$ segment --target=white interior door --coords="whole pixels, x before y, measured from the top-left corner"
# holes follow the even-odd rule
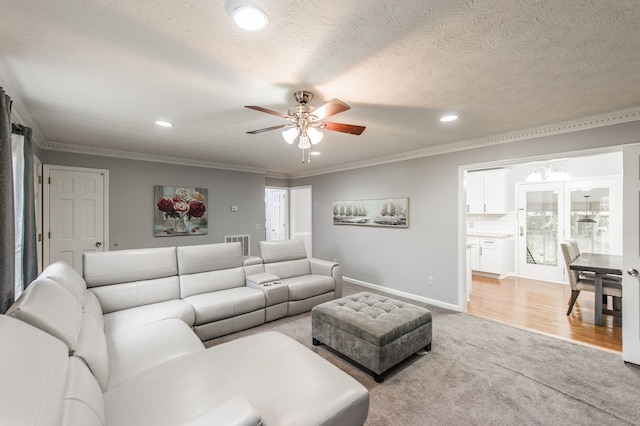
[[[82,253],[108,250],[107,231],[108,216],[107,212],[108,182],[108,170],[86,169],[45,165],[45,218],[44,225],[47,236],[45,240],[45,266],[57,260],[63,260],[73,266],[78,272],[82,274]]]
[[[564,262],[559,249],[559,241],[564,234],[563,230],[564,222],[561,218],[564,211],[563,204],[563,183],[546,183],[542,184],[518,184],[518,276],[550,281],[564,282]]]
[[[623,147],[623,270],[633,270],[640,271],[640,160],[640,144]],[[640,304],[639,275],[633,276],[623,272],[623,359],[628,362],[640,365]]]
[[[287,225],[287,214],[288,210],[287,189],[279,188],[266,188],[266,195],[267,204],[266,209],[266,230],[267,228],[266,237],[267,241],[274,240],[284,240],[288,238]]]

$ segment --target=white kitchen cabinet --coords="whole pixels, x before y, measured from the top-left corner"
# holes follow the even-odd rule
[[[471,214],[503,214],[507,213],[507,198],[508,176],[508,169],[494,169],[490,170],[467,172],[467,212]]]
[[[507,246],[505,242],[510,240],[506,238],[472,237],[467,237],[467,243],[470,247],[469,254],[470,258],[469,261],[471,268],[474,272],[484,273],[498,276],[498,278],[503,278],[508,275],[509,271]]]
[[[479,270],[484,272],[500,274],[503,272],[501,266],[502,249],[501,240],[499,239],[482,238],[480,243],[479,264]]]

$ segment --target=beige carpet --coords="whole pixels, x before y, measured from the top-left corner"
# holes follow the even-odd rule
[[[398,425],[617,425],[640,424],[640,368],[625,364],[618,355],[508,326],[495,322],[423,304],[433,313],[433,350],[424,356],[415,355],[392,370],[383,383],[376,383],[371,376],[325,346],[312,347],[310,313],[285,318],[245,331],[206,342],[210,346],[243,336],[268,330],[279,331],[297,340],[359,381],[370,391],[371,401],[367,426]],[[371,289],[345,284],[345,295]]]

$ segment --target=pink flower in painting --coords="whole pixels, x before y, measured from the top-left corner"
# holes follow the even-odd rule
[[[173,207],[174,211],[178,213],[187,213],[189,210],[189,205],[187,202],[181,201],[176,203],[175,203]]]
[[[203,216],[206,210],[205,206],[202,202],[195,199],[192,199],[189,203],[189,214],[193,217],[198,218]]]
[[[157,202],[157,206],[161,211],[165,212],[169,212],[173,211],[174,207],[174,203],[172,199],[170,198],[164,197],[160,197]]]

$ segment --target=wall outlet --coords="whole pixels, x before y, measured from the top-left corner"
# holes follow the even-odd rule
[[[433,286],[434,284],[434,278],[433,276],[429,276],[428,279],[428,285]]]

